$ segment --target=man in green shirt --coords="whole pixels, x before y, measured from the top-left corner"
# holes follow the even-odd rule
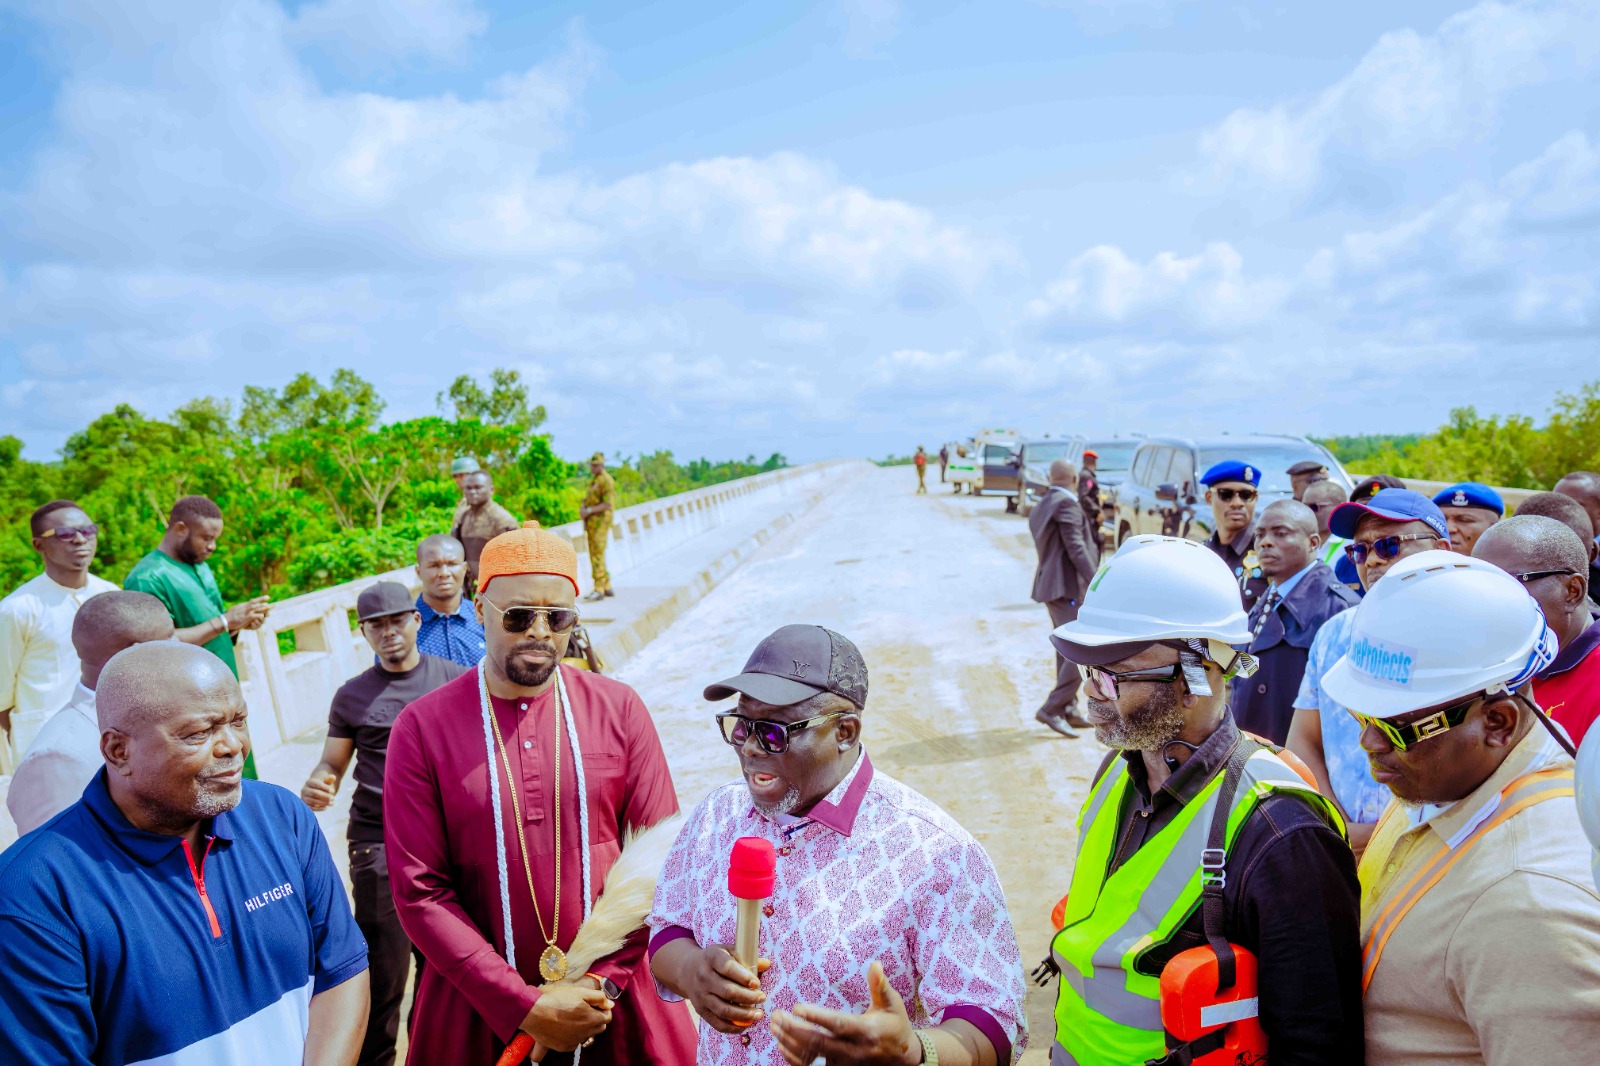
[[[263,595],[227,608],[206,560],[214,551],[223,528],[223,516],[215,502],[204,496],[185,496],[173,506],[165,534],[157,549],[140,559],[125,578],[124,589],[147,592],[162,601],[172,617],[178,640],[204,647],[218,657],[238,677],[233,637],[243,629],[258,629],[267,617],[269,596]],[[244,775],[256,778],[253,755],[247,752]]]

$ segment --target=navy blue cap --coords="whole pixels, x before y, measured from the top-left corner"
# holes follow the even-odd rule
[[[1384,488],[1365,501],[1344,503],[1335,508],[1329,519],[1329,531],[1335,535],[1347,539],[1352,538],[1361,519],[1369,514],[1396,522],[1421,521],[1428,525],[1442,540],[1449,541],[1448,525],[1443,514],[1435,504],[1422,494],[1408,489]]]
[[[867,691],[867,671],[859,650],[846,637],[820,626],[797,624],[780,627],[757,645],[740,674],[705,688],[704,698],[715,702],[741,693],[772,706],[787,706],[826,691],[840,695],[860,708],[865,706]]]
[[[1246,463],[1234,460],[1228,460],[1213,465],[1200,478],[1200,482],[1208,487],[1214,484],[1224,482],[1239,482],[1259,487],[1262,475],[1260,470]]]
[[[1434,496],[1433,503],[1440,507],[1471,507],[1487,509],[1503,517],[1505,512],[1504,503],[1500,496],[1493,488],[1478,482],[1462,482],[1449,487]]]

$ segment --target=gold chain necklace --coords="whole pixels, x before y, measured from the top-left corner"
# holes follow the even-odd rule
[[[545,938],[546,946],[539,959],[539,973],[548,982],[560,981],[566,976],[568,965],[566,956],[556,943],[559,924],[561,889],[561,738],[562,711],[559,693],[553,695],[555,730],[555,772],[554,776],[555,862],[554,913],[553,929],[547,933],[534,887],[518,793],[508,755],[491,701],[489,714],[497,747],[506,774],[528,888],[541,935]]]

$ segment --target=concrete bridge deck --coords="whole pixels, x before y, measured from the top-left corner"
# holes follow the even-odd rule
[[[978,837],[998,867],[1027,967],[1047,953],[1050,908],[1065,890],[1075,839],[1074,818],[1103,750],[1089,737],[1067,741],[1037,725],[1031,715],[1054,681],[1045,610],[1028,600],[1033,554],[1022,519],[1005,514],[1001,498],[956,497],[934,480],[928,496],[917,496],[910,467],[874,468],[834,483],[821,501],[767,539],[734,571],[630,658],[615,675],[636,688],[654,713],[685,809],[737,773],[737,760],[718,735],[700,692],[708,682],[736,673],[756,641],[780,624],[814,621],[846,634],[862,648],[871,675],[864,736],[876,766],[929,796]],[[321,736],[313,733],[273,751],[263,763],[263,776],[297,791],[320,751]],[[1047,1063],[1052,989],[1031,991],[1028,1005],[1034,1047],[1022,1061],[1030,1065]],[[344,865],[343,810],[323,815],[335,857]]]

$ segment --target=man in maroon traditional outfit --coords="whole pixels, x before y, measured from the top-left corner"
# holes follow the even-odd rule
[[[545,1063],[571,1062],[567,1052],[580,1046],[584,1066],[654,1063],[671,1066],[695,1061],[696,1035],[686,1009],[659,999],[647,967],[645,927],[581,978],[566,973],[565,955],[628,831],[653,825],[677,811],[676,794],[651,715],[631,687],[595,674],[559,666],[576,620],[576,556],[567,540],[532,524],[492,539],[481,556],[477,611],[488,640],[482,665],[407,706],[393,727],[384,782],[384,823],[393,892],[401,923],[428,963],[416,990],[408,1062],[417,1066],[491,1066],[520,1029],[553,1051]]]

